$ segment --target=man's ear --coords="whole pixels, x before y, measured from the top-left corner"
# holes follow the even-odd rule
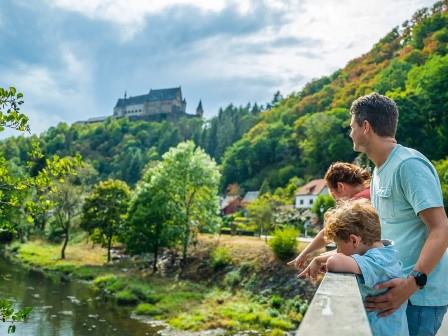
[[[372,132],[372,128],[369,122],[370,121],[364,120],[363,123],[363,128],[364,134],[368,134],[371,130]]]

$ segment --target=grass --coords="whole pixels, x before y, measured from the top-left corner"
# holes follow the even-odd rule
[[[68,245],[65,252],[66,258],[64,259],[60,259],[61,251],[61,244],[52,244],[39,240],[34,240],[20,246],[18,250],[19,258],[24,262],[30,265],[40,267],[51,270],[57,270],[62,269],[65,267],[72,267],[74,270],[76,267],[87,266],[98,266],[103,265],[106,261],[105,253],[104,249],[97,247],[92,248],[91,244],[81,243]]]

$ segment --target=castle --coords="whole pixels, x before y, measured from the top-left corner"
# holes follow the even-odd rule
[[[113,110],[112,118],[117,118],[128,117],[131,119],[147,119],[151,120],[174,119],[181,116],[194,117],[203,117],[204,111],[200,100],[195,115],[187,114],[186,111],[186,100],[182,96],[181,86],[176,88],[158,89],[155,90],[151,89],[148,94],[131,97],[127,97],[126,93],[124,94],[124,98],[119,98]],[[91,123],[100,122],[106,120],[108,116],[104,117],[95,117],[79,123]]]

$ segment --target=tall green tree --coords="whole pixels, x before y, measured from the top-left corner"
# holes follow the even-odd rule
[[[150,178],[153,174],[154,167],[150,167],[141,182],[137,187],[135,194],[131,200],[128,213],[128,218],[122,230],[122,236],[123,240],[126,244],[128,251],[134,254],[147,253],[153,253],[153,271],[156,272],[159,252],[163,248],[175,246],[179,239],[181,231],[179,227],[174,225],[170,211],[168,200],[165,194],[159,191],[164,187],[157,184],[159,180]]]
[[[181,229],[182,259],[184,265],[186,261],[188,248],[192,240],[200,228],[213,228],[219,219],[218,214],[219,210],[218,203],[218,190],[220,175],[217,165],[202,149],[198,147],[191,141],[180,143],[177,147],[173,148],[163,155],[160,163],[154,168],[151,180],[154,179],[154,184],[160,186],[158,193],[163,193],[167,201],[167,207],[169,210],[169,220]]]
[[[128,186],[125,182],[118,180],[109,180],[101,182],[95,186],[90,194],[86,197],[82,211],[81,227],[85,229],[91,233],[95,230],[100,234],[102,244],[107,247],[107,261],[110,262],[111,258],[111,247],[113,238],[118,237],[121,229],[125,221],[130,198],[130,190]]]

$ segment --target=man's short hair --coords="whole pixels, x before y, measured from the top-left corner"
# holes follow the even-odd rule
[[[324,235],[327,240],[338,240],[346,242],[349,240],[351,234],[361,237],[363,243],[369,245],[381,240],[381,229],[379,217],[376,211],[370,203],[366,200],[357,200],[353,201],[345,201],[339,204],[336,208],[328,210],[325,214],[325,224]]]
[[[376,134],[385,137],[395,137],[399,114],[397,106],[393,100],[375,92],[368,95],[363,96],[355,100],[352,104],[351,109],[351,114],[355,117],[354,119],[360,127],[364,121],[367,120]]]

